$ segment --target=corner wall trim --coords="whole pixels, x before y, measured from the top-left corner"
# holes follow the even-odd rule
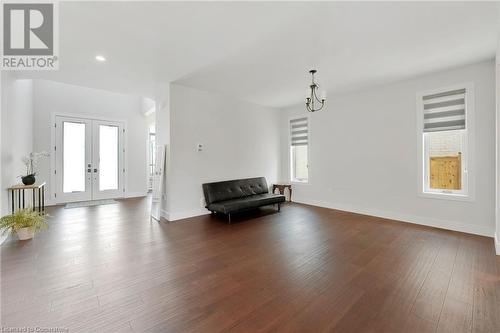
[[[169,221],[170,216],[169,212],[164,209],[161,209],[160,214],[160,219],[162,218],[168,221]]]
[[[495,245],[496,255],[500,255],[500,238],[499,240],[496,233],[494,239],[495,241]]]
[[[6,234],[2,234],[4,235],[0,235],[0,245],[2,244],[8,239],[8,235]]]
[[[294,202],[315,206],[332,209],[350,212],[359,214],[373,216],[393,220],[401,222],[410,223],[432,227],[484,236],[490,237],[494,237],[494,231],[484,227],[475,225],[459,223],[455,221],[438,219],[401,213],[367,208],[341,204],[336,204],[312,200],[300,200],[294,199]],[[497,255],[500,244],[496,243],[497,247]]]

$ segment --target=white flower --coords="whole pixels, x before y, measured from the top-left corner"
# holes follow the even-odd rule
[[[36,172],[36,168],[39,159],[50,156],[49,152],[44,151],[37,153],[31,152],[28,156],[22,157],[22,161],[23,163],[26,167],[26,174],[28,175],[37,173]]]
[[[30,161],[31,161],[29,157],[30,156],[24,156],[23,158],[22,156],[22,161],[25,166],[29,166],[30,165]]]

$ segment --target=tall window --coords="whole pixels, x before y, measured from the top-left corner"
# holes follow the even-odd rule
[[[424,94],[420,96],[421,108],[423,160],[423,192],[431,194],[468,197],[469,193],[469,177],[468,162],[470,157],[468,153],[469,131],[468,132],[470,107],[469,101],[472,88],[460,88],[440,91],[430,94]]]
[[[291,175],[291,182],[298,182],[307,183],[309,178],[308,165],[308,117],[290,120],[290,153]]]

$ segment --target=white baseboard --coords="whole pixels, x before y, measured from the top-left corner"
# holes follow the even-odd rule
[[[164,210],[162,210],[161,216],[167,220],[168,221],[175,221],[189,218],[198,216],[207,215],[211,213],[207,210],[205,209],[199,209],[197,210],[181,212],[168,212]]]
[[[129,198],[142,197],[147,196],[147,192],[127,192],[124,196],[124,198]]]
[[[428,226],[433,227],[450,230],[473,234],[490,237],[494,237],[494,230],[481,226],[461,223],[449,220],[438,219],[395,212],[373,209],[342,204],[337,204],[319,201],[309,200],[300,200],[294,199],[295,202],[316,206],[350,212],[360,214],[373,216],[393,220]],[[497,254],[498,252],[498,246],[497,248]]]
[[[143,197],[147,196],[147,192],[127,192],[126,194],[121,197],[114,198],[117,199],[126,199],[130,198]],[[45,207],[51,206],[61,205],[65,205],[69,202],[57,202],[53,200],[46,200]]]
[[[45,205],[45,207],[52,206],[60,205],[64,205],[66,203],[62,203],[54,202],[56,201],[49,199],[51,200],[46,200]]]
[[[495,232],[495,236],[494,238],[495,242],[495,246],[496,254],[499,255],[500,255],[500,239],[498,239],[497,235]]]
[[[1,235],[0,233],[0,245],[3,244],[4,241],[8,238],[8,234],[5,234]]]

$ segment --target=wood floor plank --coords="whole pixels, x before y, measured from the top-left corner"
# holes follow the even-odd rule
[[[412,312],[417,316],[428,321],[435,323],[439,321],[442,309],[448,289],[456,258],[459,243],[455,237],[443,237],[437,256],[413,306]]]
[[[472,332],[500,332],[500,320],[499,311],[497,307],[500,299],[497,299],[496,288],[500,288],[500,281],[496,264],[496,259],[488,254],[494,251],[493,244],[484,243],[476,239],[476,259],[474,263],[474,286],[473,315]]]
[[[446,297],[442,312],[440,317],[439,322],[437,329],[437,333],[454,332],[462,332],[464,333],[472,331],[472,318],[473,314],[472,311],[473,307],[471,304],[458,300],[457,300],[452,297]]]
[[[447,297],[451,297],[459,301],[473,305],[474,293],[474,268],[475,256],[473,244],[469,235],[467,235],[460,239],[460,244],[458,249],[454,267],[447,294]]]
[[[116,205],[74,208],[50,207],[50,228],[30,241],[7,240],[1,247],[0,318],[3,327],[62,327],[74,332],[357,332],[498,332],[500,311],[500,260],[495,256],[492,239],[300,204],[285,204],[279,214],[271,207],[235,216],[235,223],[228,225],[224,219],[208,215],[173,223],[149,221],[149,199],[123,199]]]

